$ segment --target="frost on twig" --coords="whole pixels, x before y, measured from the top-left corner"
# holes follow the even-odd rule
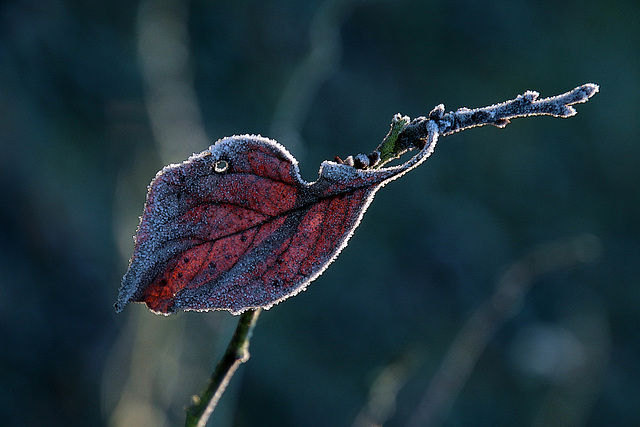
[[[547,115],[566,118],[574,115],[578,112],[571,105],[587,102],[599,89],[596,84],[585,84],[563,94],[538,100],[539,93],[535,91],[528,91],[512,100],[486,107],[471,110],[466,108],[459,109],[455,112],[444,114],[444,108],[442,104],[434,109],[430,114],[430,118],[438,121],[440,135],[444,136],[473,127],[491,124],[501,128],[505,127],[514,118],[541,115]]]
[[[511,119],[530,116],[545,115],[564,118],[573,116],[577,113],[573,105],[586,102],[599,91],[599,85],[588,83],[563,94],[538,100],[539,93],[535,91],[528,91],[512,100],[489,106],[475,109],[461,108],[454,112],[445,113],[445,108],[443,104],[438,105],[430,112],[429,117],[419,117],[412,120],[408,117],[397,114],[393,119],[390,132],[377,149],[370,157],[379,157],[378,167],[391,160],[414,148],[422,149],[429,134],[428,124],[431,120],[436,122],[438,126],[437,132],[441,137],[467,129],[490,124],[502,128],[509,124]],[[373,156],[377,152],[380,156]]]

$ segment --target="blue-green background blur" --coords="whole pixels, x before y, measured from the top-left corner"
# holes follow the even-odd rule
[[[166,426],[183,424],[183,406],[204,386],[237,321],[227,313],[182,313],[165,319],[136,304],[117,315],[112,307],[133,246],[132,240],[149,181],[164,164],[181,161],[223,136],[251,132],[277,138],[300,161],[303,178],[314,181],[320,161],[373,150],[384,136],[394,113],[421,116],[441,102],[449,109],[490,105],[531,89],[549,97],[588,82],[600,83],[602,91],[568,120],[545,117],[516,120],[504,130],[485,127],[442,138],[433,157],[415,171],[381,189],[342,256],[309,289],[261,315],[254,334],[250,360],[235,376],[211,424],[225,426],[360,426],[373,390],[385,426],[404,426],[416,413],[429,382],[455,337],[474,311],[489,299],[507,268],[540,245],[587,234],[600,255],[592,261],[537,277],[525,297],[487,345],[459,393],[441,409],[443,426],[568,426],[637,425],[640,419],[640,82],[640,3],[636,1],[469,1],[332,1],[157,0],[133,1],[11,0],[0,3],[0,183],[0,424],[10,426]],[[386,384],[379,374],[401,366]]]

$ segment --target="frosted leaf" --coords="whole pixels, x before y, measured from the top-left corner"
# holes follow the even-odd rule
[[[435,133],[431,144],[403,165],[389,168],[363,170],[334,162],[322,162],[318,180],[308,183],[301,178],[297,161],[285,148],[273,140],[253,135],[236,136],[220,140],[205,151],[180,164],[168,166],[158,173],[150,185],[129,268],[123,279],[116,307],[120,312],[128,302],[145,302],[153,312],[168,314],[180,310],[228,310],[236,314],[251,308],[268,308],[304,290],[309,283],[320,275],[346,245],[377,190],[387,182],[413,168],[430,154],[437,138]]]

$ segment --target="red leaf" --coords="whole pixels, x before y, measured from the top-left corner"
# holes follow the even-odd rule
[[[149,186],[145,207],[137,233],[133,255],[123,280],[116,306],[118,313],[129,302],[145,302],[153,312],[168,314],[180,310],[228,310],[235,314],[250,308],[267,308],[299,292],[320,275],[346,244],[376,192],[381,186],[418,165],[432,152],[435,141],[402,166],[373,170],[362,170],[332,162],[323,162],[318,180],[309,184],[300,177],[297,161],[277,142],[258,136],[245,135],[222,139],[205,151],[178,165],[169,165],[159,172]]]

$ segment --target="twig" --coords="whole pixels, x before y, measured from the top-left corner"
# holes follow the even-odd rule
[[[249,360],[249,341],[254,327],[261,310],[256,310],[247,310],[241,315],[236,329],[223,357],[217,365],[205,390],[198,396],[192,396],[193,404],[186,409],[186,427],[204,427],[226,388],[230,380],[239,366]]]
[[[592,235],[582,235],[566,241],[556,242],[540,246],[511,266],[501,278],[495,292],[467,321],[453,341],[421,400],[418,408],[407,425],[413,427],[435,425],[450,408],[458,393],[469,377],[478,359],[497,330],[501,326],[509,319],[514,316],[525,295],[535,280],[542,274],[594,260],[600,254],[600,241]]]
[[[459,109],[455,112],[444,114],[444,105],[440,104],[430,113],[430,118],[438,120],[440,135],[445,136],[468,128],[490,124],[502,128],[506,126],[514,118],[541,115],[549,115],[555,117],[568,118],[578,113],[571,105],[587,102],[600,89],[596,84],[587,83],[563,94],[538,100],[539,93],[535,91],[528,91],[512,100],[506,102],[472,110],[465,108]]]
[[[410,121],[409,117],[398,114],[394,116],[391,126],[391,130],[377,149],[367,157],[379,159],[378,167],[396,158],[414,148],[423,149],[425,140],[429,137],[430,128],[429,121],[435,121],[438,125],[437,133],[442,137],[467,129],[490,124],[502,128],[509,124],[511,119],[539,115],[547,115],[564,118],[574,116],[577,112],[571,105],[586,102],[599,91],[599,86],[591,83],[587,83],[563,94],[538,100],[539,93],[534,91],[528,91],[512,100],[489,106],[475,109],[461,108],[454,112],[444,113],[445,109],[444,105],[440,104],[431,111],[428,117],[418,117]]]

